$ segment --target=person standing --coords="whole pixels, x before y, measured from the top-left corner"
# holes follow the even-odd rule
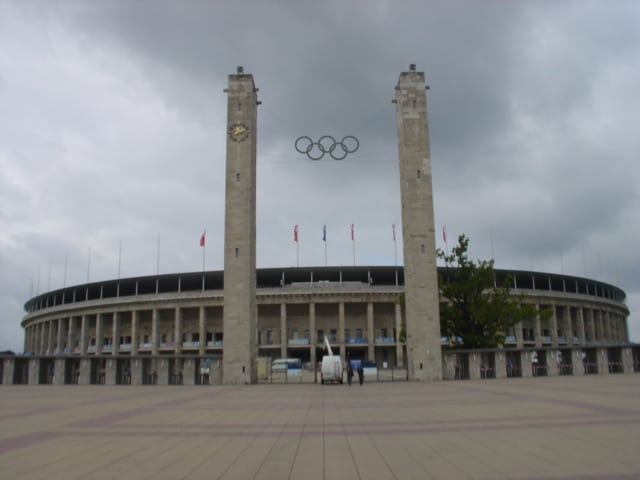
[[[359,383],[361,385],[363,385],[364,376],[362,364],[361,364],[357,366],[357,371]]]
[[[347,377],[348,385],[350,386],[352,383],[352,379],[354,375],[354,373],[352,365],[350,361],[348,361],[347,364]]]

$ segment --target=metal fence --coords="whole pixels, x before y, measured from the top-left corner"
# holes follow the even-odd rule
[[[279,371],[272,371],[261,378],[258,378],[258,383],[285,384],[305,384],[316,383],[320,384],[321,378],[321,373],[319,368],[314,369],[306,368],[290,369]],[[364,378],[364,382],[395,382],[408,380],[408,372],[406,367],[389,367],[387,368],[369,368],[365,369]],[[347,383],[347,379],[346,370],[343,373],[343,383]],[[356,374],[353,379],[354,384],[358,382]]]

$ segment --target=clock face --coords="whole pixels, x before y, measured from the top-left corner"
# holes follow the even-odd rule
[[[248,137],[249,133],[249,127],[244,124],[240,123],[238,124],[234,124],[229,127],[228,132],[230,138],[234,141],[239,142],[244,141]]]

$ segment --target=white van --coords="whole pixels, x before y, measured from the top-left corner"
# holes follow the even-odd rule
[[[343,383],[343,370],[342,361],[339,355],[326,355],[322,357],[321,372],[321,384],[330,383]]]

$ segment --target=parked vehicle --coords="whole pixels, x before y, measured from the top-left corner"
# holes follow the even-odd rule
[[[324,340],[328,353],[329,354],[323,356],[321,367],[321,384],[330,383],[343,383],[343,368],[342,361],[339,355],[334,355],[327,337],[325,335]]]

